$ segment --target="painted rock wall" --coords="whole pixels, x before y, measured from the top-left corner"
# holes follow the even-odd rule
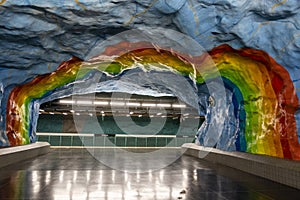
[[[45,2],[35,1],[6,0],[1,2],[0,11],[0,45],[1,51],[0,60],[1,116],[0,123],[1,131],[0,144],[4,146],[9,145],[7,134],[7,101],[12,90],[18,86],[34,79],[37,75],[52,72],[57,69],[61,62],[75,56],[84,60],[95,43],[103,40],[112,35],[132,28],[157,27],[168,28],[180,31],[192,37],[208,51],[223,44],[228,44],[236,49],[246,47],[262,50],[269,55],[261,57],[270,59],[264,63],[279,64],[284,70],[285,85],[278,79],[274,80],[269,88],[265,87],[265,91],[275,92],[281,90],[283,96],[274,95],[273,103],[276,108],[280,98],[284,98],[284,109],[293,108],[287,112],[296,120],[291,127],[294,132],[291,137],[284,134],[273,136],[287,138],[285,142],[277,138],[275,144],[282,146],[281,150],[275,150],[274,143],[270,141],[273,133],[269,133],[268,139],[259,136],[260,131],[245,128],[246,142],[236,145],[223,145],[227,142],[220,142],[216,147],[227,150],[241,150],[256,153],[260,153],[282,157],[292,158],[289,146],[289,138],[296,144],[300,129],[300,117],[299,106],[296,99],[300,96],[300,75],[299,71],[300,55],[299,49],[300,45],[300,6],[297,0],[238,1],[234,0],[212,1],[166,1],[136,1],[131,2],[123,1],[75,1],[53,0]],[[272,124],[272,113],[266,125],[260,116],[267,116],[269,111],[266,101],[259,102],[259,95],[253,100],[261,111],[259,116],[251,115],[252,119],[248,118],[248,128],[254,124],[259,130]],[[199,140],[201,144],[209,146],[210,137],[205,135],[207,127],[203,126],[199,133]],[[212,53],[215,62],[222,68],[222,59],[228,62],[228,57],[220,56],[216,53]],[[226,74],[225,69],[223,76],[228,85],[232,84],[231,75]],[[221,138],[227,141],[236,139],[233,133],[227,140],[224,133]],[[257,147],[256,138],[264,138],[259,142],[263,148]],[[249,56],[255,63],[259,56]],[[238,85],[242,88],[244,83],[238,81],[233,85]],[[248,68],[243,68],[235,71],[243,71],[247,73]],[[270,73],[265,70],[262,74],[275,74],[279,71]],[[247,93],[261,94],[253,91],[241,91]],[[266,143],[273,143],[273,147],[266,147]],[[254,83],[255,77],[248,76]],[[280,129],[285,129],[281,125],[276,127]],[[228,123],[225,127],[234,127]],[[231,116],[232,122],[237,121]],[[282,122],[288,118],[281,118]],[[231,128],[229,132],[236,132]],[[237,129],[241,129],[240,124]],[[270,97],[269,93],[266,97]]]

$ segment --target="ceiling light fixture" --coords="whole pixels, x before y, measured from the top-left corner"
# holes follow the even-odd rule
[[[109,105],[114,106],[123,106],[126,104],[123,102],[113,101],[109,103],[111,104]]]
[[[142,103],[142,106],[145,107],[156,107],[156,104],[150,103]]]
[[[141,105],[140,103],[134,102],[127,102],[126,105],[129,106],[136,106],[137,107]]]
[[[71,104],[75,103],[75,101],[73,100],[62,99],[64,100],[59,100],[59,103],[64,104]]]
[[[107,105],[110,103],[107,101],[94,101],[94,105]]]
[[[92,101],[84,100],[77,100],[76,103],[80,105],[91,105],[93,102]]]
[[[172,107],[175,108],[186,108],[186,105],[184,104],[172,104]]]
[[[161,103],[159,103],[158,105],[157,103],[157,107],[163,107],[168,108],[166,107],[171,107],[171,104]]]

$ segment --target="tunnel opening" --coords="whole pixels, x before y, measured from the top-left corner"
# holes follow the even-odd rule
[[[205,115],[205,120],[198,130],[196,142],[201,145],[229,151],[244,151],[256,154],[262,154],[293,159],[299,159],[298,151],[299,147],[295,115],[299,103],[287,71],[266,53],[260,50],[248,49],[236,50],[225,44],[215,48],[207,54],[201,50],[195,53],[195,49],[187,48],[187,44],[181,45],[184,39],[176,40],[182,36],[171,37],[170,33],[156,32],[155,38],[145,39],[145,35],[141,35],[137,42],[136,35],[125,34],[125,38],[129,37],[128,41],[124,41],[123,35],[96,47],[95,51],[91,52],[89,60],[83,61],[75,57],[62,63],[55,72],[39,76],[28,83],[14,89],[10,94],[7,106],[6,123],[7,139],[11,146],[26,144],[36,141],[36,130],[39,106],[43,103],[67,96],[97,92],[105,92],[147,95],[155,97],[164,96],[174,96],[198,110],[198,115]],[[171,44],[163,40],[158,39],[163,37],[171,38]],[[199,95],[199,85],[204,88],[203,95]],[[191,42],[189,48],[199,44]],[[156,44],[161,44],[162,48]],[[254,71],[258,75],[253,75]]]
[[[180,101],[176,97],[168,96],[155,97],[144,95],[132,95],[124,93],[117,93],[118,99],[112,99],[113,93],[97,93],[92,95],[90,94],[71,96],[55,100],[41,104],[39,114],[37,125],[37,141],[48,141],[52,146],[81,146],[85,143],[80,140],[89,140],[88,146],[105,146],[103,137],[108,137],[112,144],[118,147],[155,147],[172,146],[177,147],[182,145],[183,143],[194,142],[196,134],[198,129],[204,121],[204,116],[200,116],[196,109]],[[126,127],[131,130],[130,133],[122,131],[122,126],[127,125],[129,120],[133,122]],[[143,132],[135,129],[135,125],[143,128]],[[159,121],[165,120],[163,126]],[[100,124],[101,129],[95,124],[96,123]],[[154,123],[150,128],[149,123]],[[197,127],[193,123],[198,123]],[[183,122],[183,126],[179,126]]]
[[[196,82],[205,82],[199,71],[201,64],[211,65],[211,61],[205,52],[198,43],[183,35],[170,30],[148,30],[144,31],[138,30],[133,30],[129,33],[125,33],[115,36],[100,44],[95,44],[94,47],[87,56],[87,61],[83,61],[75,57],[62,63],[57,70],[50,74],[41,75],[37,77],[29,83],[21,86],[20,90],[12,92],[10,98],[27,98],[17,102],[23,101],[24,105],[15,109],[13,105],[8,105],[7,118],[7,136],[11,146],[35,142],[36,140],[36,128],[40,105],[46,102],[72,95],[85,94],[96,92],[110,92],[114,93],[121,92],[131,94],[147,95],[155,97],[164,96],[175,96],[183,102],[196,109],[199,116],[199,107]],[[32,88],[38,87],[30,91],[32,94],[19,94],[28,87]],[[15,123],[14,115],[18,115],[23,119]],[[197,130],[200,123],[190,123],[195,125]],[[8,100],[8,104],[12,103]]]

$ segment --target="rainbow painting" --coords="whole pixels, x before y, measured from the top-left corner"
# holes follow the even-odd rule
[[[198,84],[205,84],[205,81],[215,78],[220,74],[225,86],[232,91],[238,90],[241,96],[235,100],[236,110],[242,105],[244,112],[240,114],[239,135],[236,142],[237,150],[244,151],[255,154],[260,154],[296,160],[300,160],[300,146],[298,140],[295,113],[299,105],[293,84],[288,72],[264,51],[247,48],[236,50],[225,44],[210,50],[209,55],[203,55],[196,57],[182,54],[155,46],[150,43],[141,42],[137,43],[121,42],[112,46],[107,47],[102,54],[87,61],[83,61],[75,57],[62,63],[53,73],[37,76],[34,80],[13,89],[9,97],[6,114],[6,133],[11,146],[26,144],[34,141],[32,122],[33,117],[31,113],[33,100],[42,98],[50,92],[85,76],[93,70],[98,70],[113,76],[119,76],[123,71],[136,67],[137,63],[144,65],[157,63],[156,67],[161,66],[163,70],[168,70],[194,80]],[[211,58],[214,62],[214,66],[207,60]],[[194,69],[201,67],[200,71]],[[215,69],[218,69],[218,74]]]

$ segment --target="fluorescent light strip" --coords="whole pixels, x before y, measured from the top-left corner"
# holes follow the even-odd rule
[[[123,106],[126,104],[123,102],[119,102],[114,101],[110,102],[110,105],[113,106]]]
[[[123,102],[118,102],[114,101],[109,103],[108,101],[95,101],[79,100],[75,101],[73,100],[63,99],[58,101],[60,102],[58,103],[65,104],[75,104],[75,103],[79,105],[92,105],[90,104],[99,105],[109,105],[109,104],[113,106],[123,106],[126,104]],[[177,104],[159,103],[158,104],[152,103],[141,103],[143,104],[136,102],[127,102],[126,105],[128,106],[132,106],[139,107],[137,106],[147,107],[163,107],[170,108],[168,107],[179,108],[186,108],[186,105],[184,104]],[[42,108],[41,111],[43,111]]]
[[[158,106],[156,107],[163,107],[168,108],[166,107],[171,107],[171,104],[166,104],[160,103],[156,105]]]
[[[97,136],[102,134],[85,133],[56,133],[42,132],[38,132],[35,134],[42,136],[83,136],[92,137]],[[130,134],[132,135],[126,134],[116,134],[115,137],[148,137],[165,138],[176,138],[176,135],[146,135],[136,134],[138,135]]]
[[[150,103],[142,103],[142,106],[145,107],[156,107],[156,104]]]
[[[129,106],[137,106],[135,107],[141,106],[141,104],[136,102],[127,102],[126,105]]]
[[[114,149],[117,147],[113,146],[50,146],[51,149],[68,149],[72,148],[79,149],[84,149],[88,148],[95,149]],[[121,148],[128,149],[140,149],[138,148],[147,149],[160,149],[163,147],[147,147],[143,146],[139,147],[132,147],[126,146],[128,147],[123,147]],[[181,149],[181,147],[169,147],[165,146],[162,148],[167,149]]]
[[[64,99],[66,100],[62,99],[64,100],[59,100],[59,103],[64,104],[72,104],[76,102],[73,100],[68,100]]]
[[[131,135],[127,134],[116,134],[115,137],[135,137],[146,138],[150,137],[163,138],[176,138],[176,135],[139,135],[129,134]]]
[[[186,105],[184,104],[173,104],[172,107],[175,108],[186,108]]]
[[[92,137],[96,134],[88,133],[84,134],[86,133],[51,133],[43,132],[39,132],[35,134],[38,134],[36,135],[51,136],[87,136]]]
[[[91,105],[93,102],[92,101],[82,100],[77,100],[76,103],[80,105]]]
[[[109,102],[107,101],[94,101],[94,105],[109,105]]]

